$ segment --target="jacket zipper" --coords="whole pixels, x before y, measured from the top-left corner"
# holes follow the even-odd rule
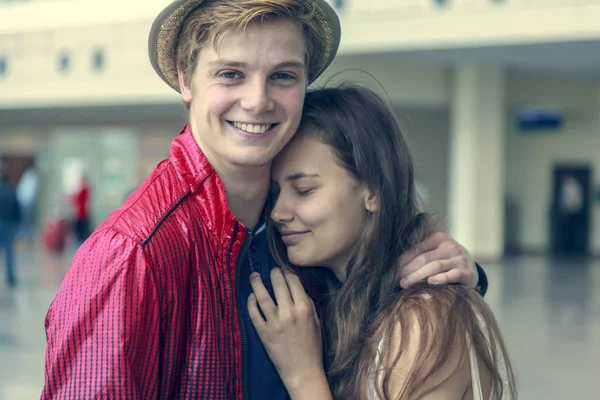
[[[241,292],[240,284],[241,280],[240,278],[243,260],[248,250],[248,248],[252,239],[252,233],[250,230],[246,230],[246,235],[236,261],[236,269],[235,274],[236,282],[235,295],[238,302],[238,320],[241,332],[242,346],[242,399],[245,400],[249,398],[248,390],[248,344],[247,329],[242,311],[241,310],[242,305]],[[237,234],[237,224],[236,226],[236,236]]]

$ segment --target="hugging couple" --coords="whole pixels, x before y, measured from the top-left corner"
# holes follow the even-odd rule
[[[488,285],[485,274],[457,241],[438,231],[431,217],[420,210],[415,191],[414,165],[405,139],[387,103],[370,89],[349,85],[308,90],[335,57],[342,33],[336,12],[323,0],[175,0],[153,22],[149,40],[150,61],[160,77],[183,97],[190,119],[172,143],[170,153],[128,199],[101,224],[77,252],[45,319],[47,339],[43,399],[294,399],[489,399],[514,398],[516,393],[510,363],[494,316],[482,298]]]

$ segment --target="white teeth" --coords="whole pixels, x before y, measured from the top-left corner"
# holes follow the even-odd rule
[[[265,125],[257,125],[234,122],[233,121],[233,126],[239,129],[249,133],[259,134],[263,134],[271,128],[272,126],[271,124]]]

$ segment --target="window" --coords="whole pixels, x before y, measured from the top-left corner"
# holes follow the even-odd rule
[[[96,72],[101,72],[105,69],[106,61],[105,53],[103,49],[102,48],[98,48],[93,52],[91,61],[92,65],[92,69]]]
[[[8,61],[6,56],[2,55],[0,55],[0,79],[4,77],[7,73],[8,69]]]
[[[70,71],[71,67],[71,59],[70,55],[68,51],[64,50],[59,54],[58,61],[58,71],[63,74],[67,74]]]

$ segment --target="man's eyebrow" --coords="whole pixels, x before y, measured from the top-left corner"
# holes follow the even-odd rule
[[[235,67],[243,67],[247,68],[249,65],[246,63],[242,62],[223,59],[219,59],[207,63],[211,66],[217,65]]]
[[[285,61],[275,65],[274,69],[287,68],[305,68],[305,63],[300,61]]]
[[[245,68],[247,69],[250,67],[248,63],[243,62],[224,59],[220,59],[209,62],[209,66],[215,66],[215,65],[231,67]],[[290,68],[305,68],[305,63],[301,61],[292,60],[286,61],[276,64],[273,69]]]

